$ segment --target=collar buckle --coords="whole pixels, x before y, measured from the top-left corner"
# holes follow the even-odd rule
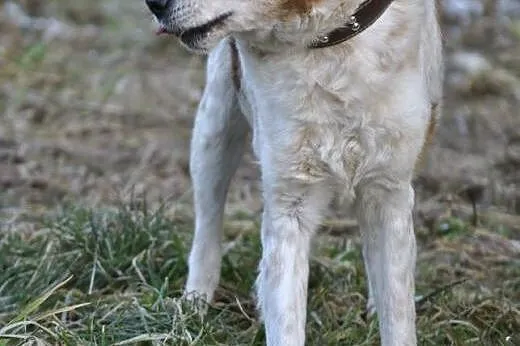
[[[356,16],[354,15],[352,15],[347,23],[347,24],[351,29],[351,30],[355,32],[359,30],[361,28],[361,24],[358,21]]]

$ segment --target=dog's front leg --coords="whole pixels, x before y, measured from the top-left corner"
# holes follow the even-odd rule
[[[310,241],[313,233],[322,216],[323,211],[330,199],[329,189],[321,184],[310,186],[277,181],[278,182],[264,182],[264,209],[262,227],[262,240],[263,252],[260,267],[260,274],[257,281],[257,288],[260,308],[264,319],[268,346],[302,346],[305,342],[305,330]]]
[[[373,183],[360,189],[357,203],[359,219],[364,245],[364,257],[370,284],[375,300],[375,304],[379,320],[382,346],[401,346],[416,345],[414,291],[414,272],[416,256],[416,248],[412,217],[412,211],[414,194],[411,185],[407,182],[400,187],[390,188]]]
[[[193,181],[195,216],[195,234],[189,260],[189,272],[185,292],[188,298],[199,296],[209,301],[211,300],[219,280],[221,267],[221,250],[222,222],[226,197],[230,181],[238,166],[245,147],[249,126],[246,120],[238,108],[236,92],[231,77],[231,49],[228,41],[224,40],[208,57],[207,83],[196,117],[191,146],[190,167],[191,176]]]
[[[368,246],[367,242],[363,242],[362,250],[362,254],[364,262],[366,275],[367,285],[367,289],[368,295],[367,293],[366,315],[367,319],[372,317],[376,314],[376,309],[373,286],[371,282],[371,278],[368,274],[369,269],[368,266]]]

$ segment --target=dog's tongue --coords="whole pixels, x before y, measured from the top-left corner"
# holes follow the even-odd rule
[[[166,28],[167,27],[165,27],[161,25],[156,31],[156,35],[160,35],[167,34],[168,32]]]

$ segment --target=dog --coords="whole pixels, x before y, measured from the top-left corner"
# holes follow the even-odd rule
[[[305,344],[306,304],[311,240],[334,194],[339,192],[350,198],[358,219],[363,241],[363,255],[368,281],[368,308],[377,311],[382,345],[416,345],[414,293],[414,274],[416,251],[412,214],[414,199],[412,180],[417,162],[432,136],[441,112],[443,63],[441,37],[437,12],[439,4],[428,0],[145,0],[159,24],[158,33],[175,35],[186,48],[197,53],[208,54],[206,85],[196,116],[191,145],[190,168],[194,191],[195,233],[189,260],[189,272],[185,291],[187,296],[198,295],[211,302],[219,280],[222,252],[221,243],[224,206],[230,181],[238,166],[251,131],[254,151],[261,169],[264,206],[261,229],[262,255],[256,284],[259,308],[265,325],[267,346],[297,346]]]

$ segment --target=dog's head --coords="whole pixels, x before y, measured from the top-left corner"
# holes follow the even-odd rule
[[[146,3],[157,19],[160,25],[159,33],[167,33],[177,35],[183,44],[193,51],[206,52],[214,46],[224,37],[232,33],[249,33],[258,38],[268,38],[274,35],[283,41],[300,40],[305,36],[320,31],[330,29],[346,20],[345,16],[359,5],[364,0],[146,0]]]

